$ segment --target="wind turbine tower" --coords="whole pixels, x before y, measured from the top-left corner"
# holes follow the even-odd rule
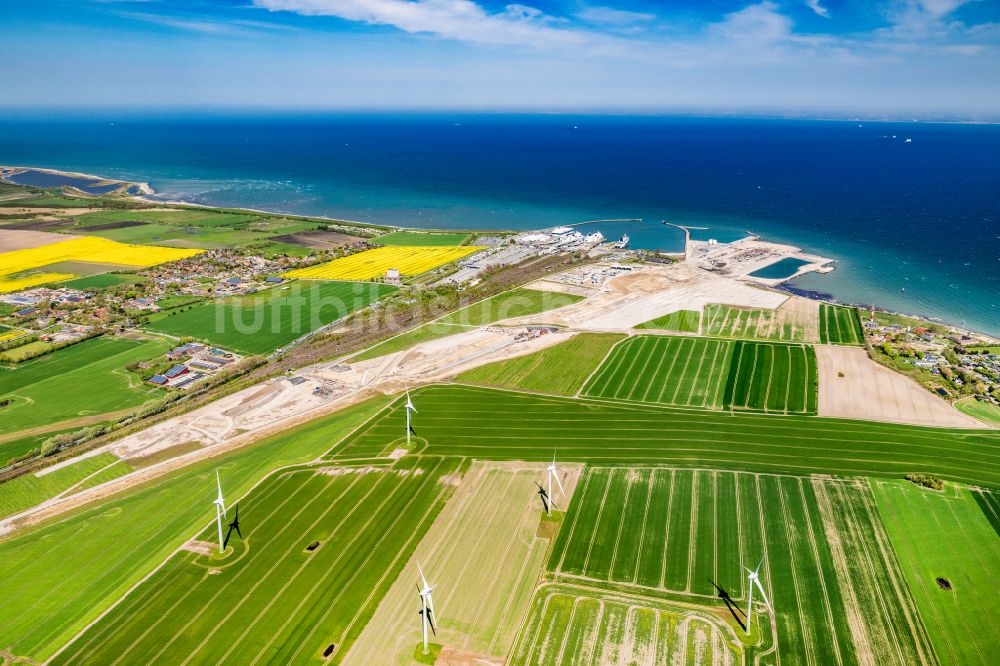
[[[765,602],[770,612],[771,606],[759,579],[759,572],[765,558],[762,557],[757,567],[753,571],[741,565],[748,575],[748,604],[746,616],[747,620],[746,625],[746,633],[750,634],[751,624],[752,601],[754,586],[756,586]]]
[[[433,610],[432,594],[433,586],[430,586],[423,573],[419,563],[417,563],[418,570],[420,574],[422,586],[417,584],[418,593],[421,600],[422,608],[419,612],[422,616],[422,630],[423,654],[429,654],[428,639],[428,624],[436,637],[436,630],[433,618],[434,613]]]
[[[407,446],[409,447],[411,440],[411,414],[417,412],[417,411],[411,400],[409,393],[407,388],[406,393],[406,403],[405,407],[406,415],[406,428]]]
[[[560,496],[564,495],[564,491],[558,473],[556,462],[555,454],[554,454],[552,463],[547,468],[547,475],[548,491],[547,493],[549,500],[547,515],[551,515],[551,507],[554,502],[554,498],[552,484],[553,478],[555,480],[560,492]]]
[[[226,514],[225,500],[224,499],[221,487],[221,482],[218,470],[217,471],[217,484],[218,494],[214,504],[216,509],[219,545],[219,552],[223,553],[225,548],[222,529],[222,521]]]

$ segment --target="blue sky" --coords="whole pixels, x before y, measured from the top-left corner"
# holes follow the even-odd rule
[[[634,0],[611,2],[576,0],[524,0],[514,3],[489,0],[4,0],[0,5],[0,34],[5,62],[0,71],[0,107],[104,108],[410,109],[700,111],[834,115],[1000,118],[1000,3],[996,0],[764,0],[759,2]]]

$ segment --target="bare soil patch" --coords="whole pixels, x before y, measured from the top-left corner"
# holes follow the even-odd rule
[[[50,233],[42,231],[13,229],[9,224],[0,230],[0,252],[5,252],[40,247],[62,241],[69,240],[74,237],[60,234]]]
[[[357,237],[336,232],[324,231],[313,231],[294,234],[290,234],[272,237],[271,240],[293,244],[315,249],[327,249],[352,244],[361,240]]]
[[[819,383],[818,415],[825,416],[855,418],[930,426],[972,428],[983,428],[982,424],[961,413],[950,404],[927,391],[910,379],[872,361],[864,349],[821,345],[816,347]]]
[[[214,551],[218,548],[218,544],[194,539],[187,541],[182,547],[182,550],[184,550],[208,556],[212,555]]]

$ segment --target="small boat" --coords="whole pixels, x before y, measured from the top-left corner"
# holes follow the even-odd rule
[[[627,234],[623,234],[619,241],[614,244],[614,248],[619,249],[624,249],[628,247],[630,240],[629,236]]]

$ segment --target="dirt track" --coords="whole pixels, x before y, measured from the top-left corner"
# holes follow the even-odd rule
[[[819,416],[855,418],[931,426],[969,428],[983,428],[982,424],[961,413],[948,403],[932,394],[908,378],[872,361],[865,350],[860,348],[818,345],[816,351],[819,374]]]

